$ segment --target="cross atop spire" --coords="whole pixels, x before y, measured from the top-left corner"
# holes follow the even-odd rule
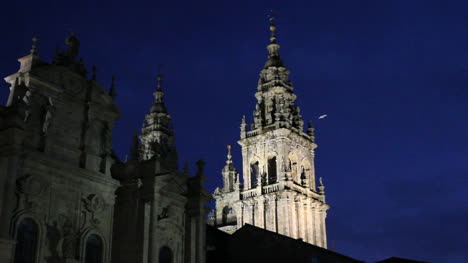
[[[274,22],[275,18],[276,18],[274,13],[271,9],[268,15],[268,16],[270,23],[270,28],[271,34],[270,39],[270,43],[276,43],[276,35],[275,37],[276,26]]]
[[[283,63],[280,57],[279,52],[280,46],[277,42],[276,35],[276,30],[277,28],[274,22],[276,18],[273,13],[273,11],[270,11],[269,15],[268,15],[270,23],[270,24],[269,28],[271,32],[270,37],[270,43],[267,47],[267,48],[269,52],[268,59],[265,65],[265,68],[274,67],[283,67]]]

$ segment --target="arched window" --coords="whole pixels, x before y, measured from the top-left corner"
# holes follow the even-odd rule
[[[250,169],[251,167],[251,174],[250,172],[251,178],[250,177],[251,188],[255,188],[257,185],[257,180],[259,173],[259,161],[252,163]]]
[[[17,244],[16,245],[14,263],[35,263],[37,249],[38,239],[38,226],[31,218],[27,218],[22,220],[18,226],[17,232],[16,239]]]
[[[172,263],[173,261],[173,256],[172,252],[170,248],[166,246],[162,247],[161,248],[159,254],[159,263]]]
[[[96,234],[92,234],[86,239],[85,263],[102,263],[103,261],[103,242],[101,238],[97,235]]]
[[[237,218],[235,212],[233,208],[229,206],[225,206],[223,209],[222,214],[222,224],[224,225],[228,225],[226,224],[232,225],[237,223]]]
[[[268,182],[269,184],[273,184],[276,183],[277,179],[277,168],[276,157],[273,157],[268,160]]]

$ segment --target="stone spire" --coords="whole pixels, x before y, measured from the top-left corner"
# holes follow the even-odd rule
[[[173,128],[170,115],[168,112],[164,102],[164,93],[162,90],[162,75],[157,75],[157,85],[156,90],[153,94],[154,96],[154,100],[153,104],[145,118],[142,129],[142,134],[140,138],[142,144],[140,152],[141,154],[141,158],[145,160],[150,159],[154,156],[165,158],[169,158],[168,162],[171,163],[171,167],[177,166],[177,158],[174,143],[175,138],[174,137]]]
[[[270,27],[269,27],[271,32],[270,39],[270,43],[267,47],[268,51],[269,52],[267,61],[265,64],[265,68],[272,67],[272,66],[277,67],[282,67],[283,63],[280,57],[279,51],[280,47],[276,40],[276,26],[274,22],[275,17],[272,15],[270,15]]]
[[[25,73],[31,71],[32,68],[37,64],[41,63],[38,55],[37,48],[37,43],[39,39],[37,36],[33,36],[32,41],[32,45],[29,54],[17,60],[20,62],[20,67],[19,72]]]
[[[242,148],[242,183],[234,168],[229,147],[226,163],[222,171],[223,187],[217,188],[214,193],[216,204],[214,219],[216,227],[228,233],[233,233],[244,225],[249,224],[285,235],[295,239],[300,238],[305,242],[326,248],[326,226],[325,221],[326,211],[329,207],[325,202],[325,189],[320,179],[320,186],[316,186],[315,159],[315,153],[314,130],[311,122],[306,132],[299,107],[295,104],[296,96],[293,91],[292,83],[289,79],[289,72],[280,56],[280,46],[277,39],[277,27],[273,22],[274,18],[270,16],[270,38],[267,46],[268,56],[265,65],[261,70],[255,95],[257,102],[254,109],[252,123],[248,126],[243,116],[240,128],[240,138],[238,142]]]
[[[227,157],[226,165],[224,169],[224,170],[235,171],[235,170],[232,159],[231,150],[231,145],[227,145],[228,152]]]
[[[274,23],[274,19],[271,15],[270,20],[270,42],[267,46],[268,54],[267,60],[264,67],[261,71],[256,94],[255,95],[258,101],[253,114],[253,122],[251,126],[251,131],[256,131],[249,134],[257,134],[262,133],[262,130],[268,130],[282,128],[289,128],[300,134],[307,136],[303,131],[304,122],[303,122],[299,107],[295,105],[296,96],[293,92],[292,82],[289,79],[290,72],[286,69],[279,53],[280,47],[277,41],[277,28]]]
[[[226,164],[222,170],[223,182],[223,192],[231,192],[239,189],[239,180],[237,171],[233,164],[231,150],[231,145],[227,145],[227,151],[228,149]]]

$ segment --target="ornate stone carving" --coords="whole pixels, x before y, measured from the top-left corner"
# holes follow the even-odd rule
[[[104,199],[100,196],[96,194],[91,194],[86,197],[88,198],[83,198],[82,201],[84,205],[85,210],[84,217],[85,215],[84,221],[86,221],[86,215],[89,214],[90,216],[90,223],[94,225],[99,225],[100,221],[96,216],[99,212],[103,211],[108,205],[104,202]]]
[[[31,209],[35,211],[38,210],[41,200],[40,196],[43,192],[45,188],[45,183],[37,178],[36,178],[31,175],[27,174],[17,179],[16,183],[17,189],[18,199],[18,203],[16,209],[17,211],[27,209]]]
[[[32,95],[31,91],[27,90],[22,100],[22,101],[24,105],[24,116],[23,121],[26,122],[29,120],[31,113]]]
[[[76,231],[69,217],[61,215],[50,224],[46,224],[46,245],[48,252],[45,257],[46,263],[65,263],[72,262],[79,259],[78,249],[79,243],[79,238],[78,231]]]

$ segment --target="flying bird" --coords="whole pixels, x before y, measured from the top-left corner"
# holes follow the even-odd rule
[[[323,119],[327,117],[326,113],[325,115],[322,115],[317,118],[319,119]]]

